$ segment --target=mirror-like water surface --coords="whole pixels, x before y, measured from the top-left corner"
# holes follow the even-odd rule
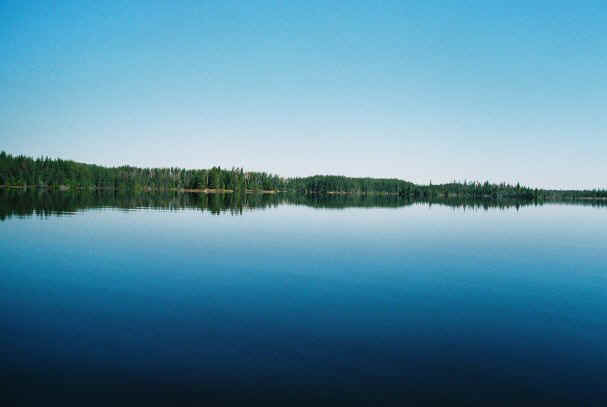
[[[43,402],[47,397],[100,396],[113,392],[148,401],[190,400],[329,400],[370,404],[393,400],[448,401],[510,404],[525,401],[578,402],[598,405],[607,398],[607,208],[599,205],[463,202],[411,202],[392,197],[285,197],[280,195],[236,196],[182,194],[146,195],[1,191],[0,196],[0,270],[0,360],[11,398]]]

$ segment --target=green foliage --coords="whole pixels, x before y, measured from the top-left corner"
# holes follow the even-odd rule
[[[309,177],[288,179],[288,185],[289,189],[300,193],[311,193],[315,194],[322,193],[357,193],[361,194],[382,193],[400,194],[406,191],[412,190],[415,186],[411,183],[400,179],[364,178],[353,178],[342,176],[320,175]]]
[[[101,166],[45,157],[35,159],[21,155],[13,156],[2,151],[0,155],[0,185],[50,187],[48,188],[67,187],[78,189],[146,190],[217,189],[236,192],[257,191],[291,191],[302,195],[329,194],[389,194],[414,199],[432,200],[457,198],[462,199],[490,199],[494,200],[521,199],[540,201],[550,199],[607,199],[607,190],[577,191],[560,191],[533,189],[519,185],[497,184],[474,182],[455,182],[443,184],[416,185],[410,182],[393,178],[352,178],[343,176],[319,175],[308,177],[287,179],[263,172],[245,172],[242,168],[223,169],[219,166],[208,169],[197,170],[176,168],[139,168],[128,166],[114,167],[110,168]]]
[[[149,190],[194,189],[226,189],[235,191],[256,190],[283,190],[287,186],[280,177],[262,172],[245,172],[241,169],[234,168],[227,170],[216,167],[210,169],[192,170],[177,168],[140,168],[125,166],[111,168],[65,160],[44,158],[33,159],[22,155],[14,156],[0,152],[0,185],[21,186],[57,187],[64,186],[81,189]]]

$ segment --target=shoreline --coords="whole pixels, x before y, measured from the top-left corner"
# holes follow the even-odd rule
[[[52,186],[53,187],[36,185],[0,185],[0,189],[13,189],[22,190],[35,189],[57,191],[67,192],[68,191],[117,191],[140,192],[168,192],[191,193],[220,194],[225,194],[238,193],[231,189],[204,188],[200,189],[184,188],[179,188],[157,189],[148,187],[140,188],[133,190],[123,189],[119,189],[108,187],[71,187],[66,185]],[[288,191],[272,190],[256,190],[248,189],[242,192],[249,194],[253,193],[272,194],[287,192]]]
[[[253,194],[274,194],[294,192],[286,190],[259,190],[247,189],[243,191],[236,191],[232,189],[202,188],[175,188],[161,189],[148,187],[129,189],[106,187],[74,187],[66,185],[51,186],[39,185],[0,185],[0,190],[29,190],[27,189],[67,192],[72,191],[115,191],[136,193],[165,192],[190,193],[213,194],[232,194],[236,193]],[[317,191],[309,191],[302,194],[307,195],[319,195],[342,196],[363,195],[367,196],[371,195],[382,196],[401,196],[401,194],[393,192],[374,192],[332,191],[319,192]],[[497,198],[487,195],[472,197],[450,193],[447,197],[443,195],[430,197],[429,199],[456,199],[505,200],[515,199],[525,200],[534,198],[514,197],[501,197]],[[607,197],[599,197],[585,196],[575,197],[567,196],[559,198],[544,196],[541,201],[607,201]]]

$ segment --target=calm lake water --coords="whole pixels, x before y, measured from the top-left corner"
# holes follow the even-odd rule
[[[607,400],[607,206],[560,204],[527,205],[448,202],[439,203],[407,202],[392,198],[286,198],[274,196],[236,197],[186,194],[133,195],[20,192],[0,191],[0,364],[8,398],[43,403],[53,398],[91,402],[113,395],[147,401],[270,401],[291,400],[393,405],[395,401],[458,401],[482,404],[513,404],[530,401],[602,406]]]

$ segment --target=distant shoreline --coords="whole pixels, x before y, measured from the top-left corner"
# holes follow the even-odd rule
[[[204,188],[200,189],[184,188],[174,188],[169,191],[183,192],[194,193],[234,193],[234,190],[230,189],[216,189]],[[270,190],[253,190],[249,189],[243,192],[248,193],[254,193],[273,194],[282,192],[286,191]],[[157,190],[150,189],[145,192],[152,192]]]
[[[83,190],[94,191],[102,190],[111,191],[134,191],[127,189],[120,189],[108,187],[73,187],[65,185],[53,186],[54,187],[35,185],[0,185],[0,189],[19,189],[23,190],[32,189],[38,189],[67,192],[68,191],[85,191]],[[135,189],[136,192],[178,192],[214,194],[234,193],[234,190],[230,189],[200,188],[202,189],[182,188],[177,188],[161,189],[145,187]],[[249,189],[243,192],[246,193],[254,193],[273,194],[287,191],[273,190],[255,190]]]
[[[341,175],[315,175],[303,177],[284,177],[264,172],[246,171],[242,168],[223,169],[218,166],[207,169],[185,169],[177,167],[163,168],[140,168],[131,166],[107,167],[68,160],[44,158],[33,158],[22,155],[16,156],[0,151],[0,183],[7,188],[48,188],[54,190],[107,190],[145,192],[158,191],[171,191],[210,194],[275,194],[285,192],[303,195],[364,196],[401,196],[410,199],[474,199],[502,201],[510,199],[542,201],[547,200],[596,200],[604,201],[607,197],[607,189],[579,190],[553,190],[527,187],[518,183],[514,184],[473,181],[453,181],[448,183],[423,185],[396,178],[348,177]]]
[[[162,192],[194,193],[209,194],[229,194],[238,193],[231,189],[203,188],[175,188],[161,189],[148,187],[132,189],[127,189],[104,187],[73,187],[65,185],[54,186],[34,185],[0,185],[0,189],[7,189],[21,190],[36,189],[65,192],[84,191],[110,191],[133,192],[147,192],[145,193]],[[321,192],[315,191],[311,191],[303,194],[306,195],[369,195],[394,196],[400,196],[398,193],[382,192],[377,191],[364,193],[365,192],[339,191],[327,191]],[[578,200],[589,201],[607,201],[607,197],[564,197],[560,199],[552,199],[547,196],[546,201],[556,200],[561,201],[574,201]],[[290,191],[282,190],[258,190],[248,189],[242,192],[248,194],[272,194],[287,193]],[[466,198],[462,195],[450,194],[447,196],[442,196],[443,199],[449,199]],[[492,196],[477,196],[476,199],[492,199]],[[510,199],[518,199],[516,198],[507,198]]]

